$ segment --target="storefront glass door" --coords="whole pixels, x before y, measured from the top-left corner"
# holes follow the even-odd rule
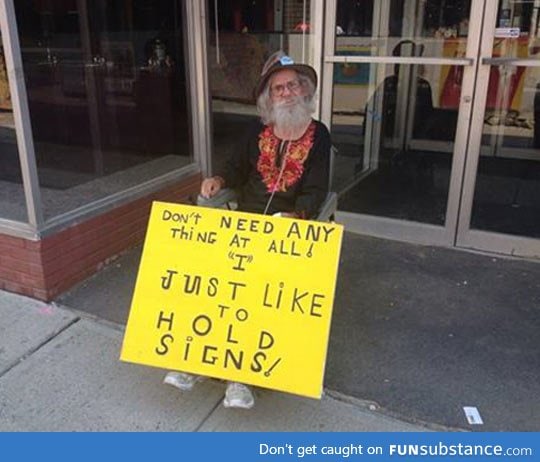
[[[471,154],[468,158],[458,236],[457,245],[513,254],[540,257],[540,26],[540,1],[515,1],[499,0],[497,10],[491,11],[486,8],[480,62],[477,81],[475,109],[471,131]]]
[[[362,1],[339,0],[327,3],[327,22],[326,37],[333,37],[325,43],[323,103],[322,117],[331,127],[335,151],[333,167],[333,189],[340,193],[340,216],[350,229],[389,237],[445,244],[451,243],[457,217],[459,183],[456,178],[462,173],[465,154],[470,97],[462,98],[470,93],[474,79],[474,45],[478,46],[480,28],[477,22],[471,22],[469,18],[480,11],[481,2],[470,0],[451,1],[439,0],[402,0]]]
[[[335,150],[332,175],[333,189],[340,193],[339,218],[350,230],[380,236],[441,245],[457,245],[499,251],[504,240],[503,251],[534,254],[533,247],[538,247],[540,175],[535,127],[536,113],[540,114],[540,60],[535,57],[540,50],[539,23],[540,1],[499,1],[497,11],[488,0],[400,0],[362,1],[337,0],[327,2],[321,118],[331,127]]]

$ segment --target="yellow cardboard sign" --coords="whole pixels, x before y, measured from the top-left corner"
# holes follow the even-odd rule
[[[317,398],[321,397],[325,363],[343,227],[335,224],[268,216],[158,202],[154,202],[152,210],[120,360],[220,378]]]

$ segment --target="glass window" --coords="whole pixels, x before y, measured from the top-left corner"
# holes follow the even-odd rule
[[[45,218],[49,218],[102,198],[192,163],[186,60],[184,51],[184,19],[183,2],[179,0],[165,0],[158,2],[143,0],[82,0],[42,1],[22,0],[15,3],[36,155]]]
[[[490,68],[480,155],[478,166],[471,222],[471,228],[521,236],[540,238],[540,67],[497,65]],[[538,2],[512,1],[500,0],[492,57],[497,58],[540,59],[540,20]]]
[[[13,109],[11,97],[7,70],[2,38],[2,33],[0,30],[0,218],[18,221],[27,222],[28,220],[19,156],[13,113]]]
[[[463,66],[445,65],[353,63],[338,63],[334,65],[333,80],[332,136],[337,152],[334,160],[333,189],[341,192],[339,209],[350,212],[441,225],[445,224],[451,170],[463,74]],[[471,0],[337,0],[335,55],[382,57],[422,57],[453,58],[465,56]]]
[[[270,54],[281,49],[291,56],[295,61],[309,63],[310,57],[310,14],[311,2],[307,0],[237,0],[233,1],[217,0],[208,0],[207,4],[209,21],[208,63],[213,116],[213,154],[212,163],[214,171],[219,170],[246,130],[250,122],[258,119],[253,95],[253,91],[264,63]]]
[[[353,77],[340,73],[334,76],[332,137],[337,150],[334,163],[333,189],[343,193],[340,199],[340,210],[440,225],[444,226],[456,129],[463,68],[459,66],[367,64],[367,72]]]

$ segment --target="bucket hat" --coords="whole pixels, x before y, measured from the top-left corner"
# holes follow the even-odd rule
[[[273,74],[282,70],[293,70],[308,77],[313,83],[316,88],[317,84],[317,75],[314,68],[305,64],[295,63],[293,59],[282,51],[279,51],[272,54],[267,60],[264,66],[254,92],[255,99],[258,98],[264,89],[268,81]]]

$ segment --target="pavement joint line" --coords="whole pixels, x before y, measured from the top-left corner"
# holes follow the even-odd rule
[[[67,324],[54,332],[38,345],[30,350],[20,357],[15,360],[2,371],[0,371],[0,379],[2,378],[18,365],[24,361],[43,347],[53,340],[58,336],[80,321],[81,318],[77,318],[79,317],[73,319]]]
[[[70,312],[78,316],[77,321],[82,320],[86,320],[94,322],[119,332],[124,332],[126,327],[125,325],[101,318],[100,317],[87,312],[78,310],[69,306],[53,303],[56,307]],[[223,395],[209,411],[207,415],[202,418],[200,422],[194,430],[194,432],[198,432],[222,403],[224,396]]]
[[[224,397],[221,397],[212,408],[205,417],[202,418],[200,422],[197,426],[193,431],[195,432],[199,432],[199,431],[221,404]]]

